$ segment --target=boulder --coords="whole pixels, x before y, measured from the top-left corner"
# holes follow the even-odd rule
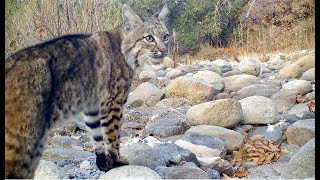
[[[114,168],[110,170],[100,177],[99,179],[147,179],[162,179],[156,172],[151,169],[147,167],[134,165],[126,165],[128,166],[117,167],[119,168]]]
[[[225,77],[223,77],[223,80],[225,84],[225,89],[230,89],[230,90],[235,92],[238,91],[244,87],[254,84],[261,84],[260,80],[255,76],[246,74],[239,74],[241,75],[236,75]]]
[[[282,86],[282,90],[285,91],[287,91],[295,93],[297,95],[299,94],[304,95],[309,92],[312,91],[312,86],[310,82],[305,80],[292,80],[294,81],[290,81],[286,83]]]
[[[315,119],[307,119],[303,120],[300,120],[290,125],[287,130],[286,133],[287,140],[289,144],[292,144],[297,145],[301,147],[302,146],[310,140],[315,137]]]
[[[258,61],[251,59],[247,59],[249,60],[244,60],[239,63],[238,68],[242,73],[248,74],[256,76],[259,76],[261,69],[259,62],[256,62]]]
[[[241,104],[243,112],[243,118],[241,122],[244,124],[270,124],[275,123],[279,121],[279,117],[276,105],[271,99],[261,96],[250,96],[239,101]]]
[[[127,102],[129,105],[136,103],[138,101],[142,102],[142,104],[140,105],[152,106],[156,105],[160,100],[164,98],[165,95],[163,91],[151,83],[147,82],[143,82],[145,83],[141,83],[133,92],[129,94]]]
[[[307,70],[315,67],[315,56],[311,55],[308,55],[304,56],[297,60],[294,64],[298,65],[303,69],[301,70],[305,71]]]
[[[200,104],[194,106],[189,109],[186,115],[186,119],[189,124],[194,126],[195,125],[211,125],[224,127],[229,128],[236,126],[240,121],[242,116],[242,109],[240,104],[237,100],[233,99],[220,99],[222,100],[217,100]]]
[[[299,65],[293,64],[289,64],[291,65],[288,65],[281,69],[279,72],[280,77],[286,79],[295,79],[299,78],[302,74],[302,69]]]

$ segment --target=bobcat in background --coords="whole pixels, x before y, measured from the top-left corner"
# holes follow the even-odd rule
[[[122,121],[122,110],[127,98],[135,69],[144,63],[159,64],[168,53],[169,34],[163,21],[168,11],[166,4],[156,16],[142,18],[135,14],[131,8],[124,4],[122,8],[123,26],[109,32],[100,32],[92,34],[83,34],[63,36],[19,51],[7,58],[5,68],[5,178],[33,178],[35,170],[42,155],[48,131],[54,123],[63,119],[69,119],[81,113],[91,135],[94,146],[98,168],[103,171],[107,171],[114,167],[124,165],[118,161],[119,155],[119,144]]]

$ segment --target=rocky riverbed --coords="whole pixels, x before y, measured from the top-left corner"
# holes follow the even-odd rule
[[[174,68],[172,60],[168,57],[163,64],[156,67],[145,66],[137,75],[137,80],[134,84],[124,111],[124,122],[121,134],[121,158],[130,165],[112,169],[106,173],[98,170],[95,164],[95,156],[84,123],[78,119],[73,119],[66,124],[53,129],[47,141],[46,148],[35,175],[35,179],[102,179],[125,178],[170,179],[220,179],[232,177],[242,177],[234,174],[245,173],[243,178],[250,179],[262,179],[315,178],[315,67],[314,48],[291,53],[270,55],[269,61],[263,62],[254,57],[247,57],[238,62],[228,58],[203,60],[190,65],[179,65]],[[240,166],[236,158],[244,147],[249,154],[248,145],[251,140],[259,138],[271,147],[270,155],[256,161],[253,154],[250,161],[243,161]],[[269,156],[273,153],[280,157]],[[254,143],[256,150],[261,150]],[[268,152],[264,149],[263,153]]]

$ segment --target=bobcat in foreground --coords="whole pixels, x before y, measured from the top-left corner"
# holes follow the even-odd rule
[[[97,167],[101,170],[105,171],[124,164],[119,162],[119,143],[122,120],[122,107],[126,102],[129,90],[134,74],[134,70],[147,61],[154,64],[159,64],[167,54],[169,41],[169,34],[164,24],[163,20],[168,12],[166,4],[156,16],[141,18],[128,6],[124,4],[122,8],[123,26],[112,31],[91,34],[71,35],[65,36],[21,50],[6,59],[5,74],[5,178],[33,178],[35,170],[41,157],[48,131],[53,124],[61,119],[69,119],[81,112],[91,135],[95,150]]]

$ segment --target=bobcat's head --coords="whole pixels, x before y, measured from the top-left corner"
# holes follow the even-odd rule
[[[148,62],[152,65],[162,63],[164,58],[168,53],[169,38],[170,38],[168,31],[165,26],[163,21],[168,12],[166,4],[161,11],[157,15],[150,17],[145,18],[141,18],[136,14],[133,11],[128,5],[124,4],[122,8],[122,15],[124,23],[124,30],[122,43],[121,50],[128,64],[134,69],[138,67],[143,65],[143,63]]]

